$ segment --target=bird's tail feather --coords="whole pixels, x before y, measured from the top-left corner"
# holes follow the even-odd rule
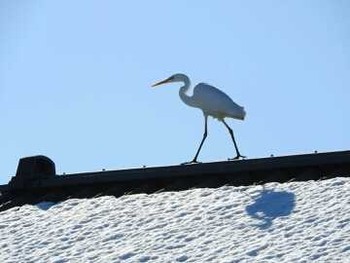
[[[246,111],[245,111],[244,107],[240,107],[240,110],[238,111],[234,111],[236,112],[232,113],[231,117],[239,120],[244,120],[246,115]]]

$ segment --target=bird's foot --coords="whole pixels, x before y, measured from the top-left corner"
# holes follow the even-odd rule
[[[187,165],[198,164],[202,162],[198,162],[198,161],[194,159],[194,160],[187,162],[181,163],[181,165]]]
[[[238,154],[236,157],[232,158],[228,158],[228,161],[237,160],[242,159],[246,159],[246,156],[245,156]]]

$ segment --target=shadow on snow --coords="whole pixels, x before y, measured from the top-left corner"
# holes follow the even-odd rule
[[[57,204],[53,202],[49,202],[43,201],[44,202],[37,203],[35,206],[40,209],[45,211],[50,209],[53,206]]]
[[[287,216],[291,214],[295,206],[295,194],[291,192],[283,191],[266,190],[264,189],[258,196],[254,198],[254,203],[247,206],[246,209],[247,214],[253,218],[257,219],[261,221],[257,226],[261,229],[266,229],[272,226],[273,220],[279,217]]]

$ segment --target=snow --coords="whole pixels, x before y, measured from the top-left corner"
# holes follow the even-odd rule
[[[30,205],[14,208],[0,213],[0,262],[180,262],[345,262],[350,262],[350,178],[335,178],[322,181],[294,182],[281,184],[271,183],[261,186],[238,187],[226,186],[215,189],[202,188],[178,192],[165,192],[148,195],[144,194],[128,195],[118,198],[107,196],[90,199],[72,199],[59,203],[42,202],[34,206]]]

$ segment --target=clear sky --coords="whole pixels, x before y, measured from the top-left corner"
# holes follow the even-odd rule
[[[350,2],[346,0],[240,1],[189,1],[185,0],[111,1],[49,1],[1,0],[0,5],[0,118],[1,122],[0,183],[7,183],[16,170],[19,157],[43,154],[54,160],[58,174],[133,167],[178,164],[192,159],[203,135],[203,117],[201,111],[183,104],[178,95],[179,85],[174,84],[154,89],[149,88],[151,84],[178,72],[189,74],[193,84],[207,82],[223,90],[237,103],[244,106],[247,112],[246,121],[228,120],[234,131],[241,153],[249,158],[305,153],[343,150],[350,149],[349,101],[350,97]],[[209,119],[209,135],[199,158],[202,162],[224,160],[235,155],[234,149],[225,127],[217,120]]]

